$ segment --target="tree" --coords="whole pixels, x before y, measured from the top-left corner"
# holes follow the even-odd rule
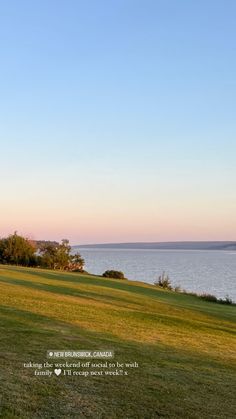
[[[83,271],[85,261],[78,252],[74,255],[71,254],[71,247],[69,244],[69,240],[63,238],[61,244],[54,244],[52,243],[42,244],[40,248],[41,262],[42,266],[47,268],[71,271]]]
[[[68,239],[63,239],[60,244],[56,242],[44,241],[36,242],[32,242],[26,238],[19,236],[16,231],[13,235],[10,235],[6,238],[0,239],[0,263],[5,264],[28,266],[40,266],[44,268],[82,272],[85,262],[79,253],[71,254],[71,247]]]
[[[70,262],[68,271],[69,270],[75,272],[83,272],[84,267],[85,263],[85,261],[79,253],[77,253],[75,254],[70,256]]]
[[[67,270],[69,265],[70,265],[71,255],[70,257],[71,247],[69,244],[69,240],[65,239],[64,238],[57,248],[56,259],[56,264],[55,268],[58,269],[63,270]]]
[[[18,235],[15,231],[14,234],[10,235],[6,238],[0,239],[0,262],[4,264],[11,264],[25,266],[36,266],[37,260],[35,253],[35,247],[29,239],[23,237]]]
[[[57,249],[57,245],[50,243],[44,243],[40,246],[39,250],[40,256],[40,265],[43,267],[52,269],[56,269],[56,261]]]

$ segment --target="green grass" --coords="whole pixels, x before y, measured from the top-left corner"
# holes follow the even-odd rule
[[[100,277],[27,268],[0,266],[0,416],[4,418],[102,418],[106,419],[125,418],[175,418],[198,419],[235,418],[236,407],[235,402],[235,330],[236,308],[203,301],[195,297],[161,290],[143,283],[106,279]],[[32,369],[23,368],[23,362],[45,362],[47,349],[114,349],[116,362],[138,362],[140,368],[130,369],[128,376],[106,377],[41,377],[34,376]]]

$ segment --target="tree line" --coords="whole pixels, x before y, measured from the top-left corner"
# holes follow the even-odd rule
[[[71,247],[68,239],[63,239],[61,243],[45,241],[33,241],[21,236],[14,232],[14,233],[5,238],[0,238],[0,264],[16,265],[30,267],[38,267],[68,271],[75,272],[83,272],[85,262],[79,253],[71,254]]]

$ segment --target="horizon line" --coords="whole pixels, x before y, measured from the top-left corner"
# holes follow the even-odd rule
[[[138,241],[118,242],[105,242],[81,244],[73,245],[74,246],[88,246],[107,245],[121,245],[126,244],[124,245],[137,244],[164,244],[183,243],[231,243],[235,244],[236,240],[177,240],[169,241],[171,240],[167,241]]]

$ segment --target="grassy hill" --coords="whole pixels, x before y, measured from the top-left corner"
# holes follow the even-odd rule
[[[0,416],[4,418],[146,418],[202,418],[234,418],[236,409],[235,400],[235,330],[236,308],[202,301],[195,297],[159,290],[152,286],[138,282],[113,280],[78,274],[5,266],[0,266]],[[34,376],[33,369],[23,367],[23,362],[46,362],[46,351],[50,349],[85,349],[94,350],[102,348],[115,350],[115,360],[121,363],[138,362],[139,368],[130,368],[128,376],[97,376],[93,377],[53,375],[52,377]]]

